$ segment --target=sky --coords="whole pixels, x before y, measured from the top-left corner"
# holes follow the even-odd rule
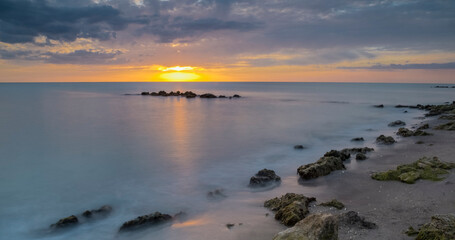
[[[85,82],[192,81],[327,82],[404,82],[427,83],[455,83],[455,0],[402,0],[398,1],[342,0],[0,0],[0,82]]]

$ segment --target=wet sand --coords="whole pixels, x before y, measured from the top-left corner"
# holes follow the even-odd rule
[[[412,225],[415,229],[420,225],[429,222],[432,215],[440,214],[455,213],[455,171],[451,170],[446,179],[439,181],[418,180],[415,184],[407,184],[396,181],[374,181],[370,176],[372,172],[394,169],[397,165],[411,163],[424,156],[430,157],[437,156],[440,160],[448,162],[455,162],[455,132],[427,129],[426,131],[435,134],[431,136],[400,138],[394,136],[399,142],[391,146],[377,146],[375,152],[369,154],[369,159],[362,161],[353,160],[346,164],[347,170],[334,172],[327,176],[304,182],[303,185],[308,187],[312,186],[324,189],[317,192],[318,203],[335,198],[344,203],[347,209],[341,211],[329,210],[335,212],[355,211],[368,220],[377,224],[378,228],[373,230],[361,229],[348,229],[340,226],[339,239],[414,239],[403,233]],[[448,122],[439,120],[432,120],[425,122],[430,124],[431,128],[438,124]],[[312,209],[312,212],[328,211],[326,208],[317,207]],[[416,144],[420,140],[425,144]]]

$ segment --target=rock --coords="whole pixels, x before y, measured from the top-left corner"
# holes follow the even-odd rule
[[[425,124],[421,126],[418,128],[416,129],[419,130],[429,129],[429,124],[427,124],[429,123]]]
[[[409,137],[413,136],[414,132],[413,131],[406,128],[399,128],[398,132],[396,134],[403,137]]]
[[[454,131],[455,129],[455,121],[454,121],[452,122],[451,122],[437,126],[433,129],[440,130],[445,130]]]
[[[353,138],[350,140],[356,142],[360,141],[364,141],[364,138],[362,137],[356,137],[358,138]]]
[[[57,223],[50,225],[51,228],[64,228],[77,225],[79,222],[78,218],[74,215],[71,215],[71,216],[64,218],[60,219]]]
[[[376,140],[377,143],[379,144],[390,145],[395,143],[396,142],[393,137],[389,136],[380,135]]]
[[[448,174],[450,169],[455,168],[455,163],[449,163],[441,161],[436,157],[430,158],[424,157],[410,164],[399,165],[395,170],[391,170],[384,172],[380,172],[372,174],[372,178],[376,180],[383,181],[388,181],[392,180],[399,181],[410,184],[414,184],[416,180],[421,179],[425,179],[435,181],[439,181],[445,178],[439,175]]]
[[[414,144],[424,144],[424,142],[422,141],[418,141]]]
[[[343,151],[332,150],[324,154],[324,157],[334,157],[339,158],[343,161],[345,161],[349,159],[350,157],[350,153],[342,150]]]
[[[358,215],[359,214],[353,211],[349,211],[349,212],[342,214],[341,213],[338,217],[340,224],[351,226],[356,226],[360,228],[369,229],[373,229],[377,227],[377,225],[376,224],[365,220],[365,218]]]
[[[200,95],[200,98],[218,98],[213,94],[209,93],[205,93],[205,94]]]
[[[332,156],[327,156],[329,157],[323,156],[325,157],[320,158],[317,162],[305,165],[300,166],[297,170],[297,171],[300,176],[300,178],[306,180],[311,179],[330,174],[332,171],[345,169],[345,167],[341,158]]]
[[[400,120],[397,120],[388,124],[389,127],[402,126],[406,125],[406,123]]]
[[[345,154],[352,154],[361,153],[365,154],[369,152],[374,151],[374,149],[372,148],[366,147],[362,147],[364,148],[346,148],[340,151]]]
[[[171,216],[167,214],[163,214],[159,212],[155,212],[155,213],[147,215],[137,217],[137,218],[126,222],[120,227],[119,231],[127,231],[136,230],[140,228],[152,226],[167,222],[172,220],[172,216]]]
[[[232,223],[227,223],[226,226],[229,230],[230,229],[236,225]]]
[[[335,199],[333,199],[333,200],[319,204],[320,205],[322,206],[333,207],[340,210],[344,208],[345,207],[344,204]]]
[[[262,187],[272,183],[280,182],[281,180],[281,178],[275,174],[276,173],[272,170],[264,169],[262,170],[260,170],[256,175],[251,177],[250,180],[249,186],[252,187]]]
[[[338,224],[337,219],[334,215],[330,214],[324,214],[320,213],[318,214],[313,214],[307,217],[298,223],[293,227],[283,231],[274,236],[273,240],[338,240]]]
[[[455,215],[451,214],[446,215],[440,215],[432,216],[430,223],[424,224],[419,230],[416,240],[444,240],[455,239]]]
[[[94,215],[105,215],[109,214],[112,210],[112,207],[108,205],[104,205],[98,209],[92,210],[86,210],[82,215],[85,217],[89,218],[93,216]]]
[[[420,130],[418,130],[414,132],[413,135],[414,136],[428,136],[433,135],[433,134]]]
[[[158,94],[160,96],[167,96],[169,95],[165,92],[167,91],[159,91]]]
[[[231,97],[235,98],[240,98],[241,96],[237,94],[236,94]]]
[[[419,232],[415,230],[411,225],[406,232],[405,230],[405,234],[407,234],[409,236],[414,236],[418,234]]]
[[[384,105],[382,104],[378,105],[374,105],[374,107],[379,108],[384,108]]]
[[[148,92],[141,92],[141,95],[150,95],[150,93]]]
[[[455,120],[455,115],[444,115],[440,117],[439,118],[439,119],[448,120]]]
[[[192,92],[193,91],[187,91],[184,93],[180,95],[187,97],[185,98],[194,98],[198,95],[197,94]]]
[[[274,198],[264,202],[264,207],[268,208],[276,213],[274,218],[282,223],[287,226],[292,226],[301,220],[306,217],[309,212],[308,207],[309,203],[317,200],[312,197],[309,198],[303,195],[299,194],[292,193],[288,193],[278,198]]]
[[[296,145],[295,144],[294,149],[301,150],[306,148],[302,145]]]
[[[367,159],[366,155],[362,153],[358,153],[356,156],[356,160],[366,160]]]
[[[224,95],[219,95],[218,99],[219,98],[226,98],[226,96]]]
[[[207,197],[212,200],[217,200],[222,199],[228,197],[222,192],[225,190],[221,189],[215,189],[214,191],[210,191],[207,193]]]

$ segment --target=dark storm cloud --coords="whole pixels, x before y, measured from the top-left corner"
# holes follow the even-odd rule
[[[403,70],[408,69],[455,69],[455,62],[451,62],[447,63],[438,63],[418,64],[396,64],[384,65],[380,64],[367,67],[339,67],[339,69],[363,69],[382,70],[403,69]]]

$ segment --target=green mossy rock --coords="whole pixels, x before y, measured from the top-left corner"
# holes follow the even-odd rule
[[[333,200],[319,204],[319,205],[323,206],[332,207],[336,208],[340,210],[344,208],[345,206],[344,204],[335,199],[333,199]]]
[[[299,222],[293,227],[285,230],[277,234],[272,240],[338,240],[338,223],[337,219],[334,215],[330,214],[320,214],[313,214],[309,216],[303,220]]]
[[[294,226],[298,222],[306,217],[309,212],[308,207],[309,203],[317,200],[312,197],[309,198],[303,195],[299,194],[292,193],[288,193],[278,198],[274,198],[264,202],[264,207],[268,208],[271,210],[276,212],[275,219],[280,221],[282,223],[287,226]]]
[[[430,222],[422,226],[419,230],[416,240],[451,240],[455,239],[455,215],[437,215],[433,216]]]
[[[405,234],[407,234],[409,236],[414,236],[418,234],[420,232],[416,230],[411,226],[410,226],[406,232],[405,230]]]
[[[448,122],[450,123],[443,124],[435,127],[434,129],[439,130],[445,130],[454,131],[455,129],[455,122]]]
[[[415,183],[416,180],[420,179],[424,179],[428,180],[437,181],[444,179],[441,175],[448,174],[450,169],[455,168],[455,163],[449,163],[440,161],[437,157],[430,158],[424,157],[413,163],[401,165],[396,168],[396,170],[391,170],[383,172],[374,173],[371,177],[376,180],[382,181],[386,181],[393,180],[404,182],[410,184]]]
[[[342,158],[338,157],[330,156],[325,156],[321,158],[317,161],[317,162],[305,165],[300,166],[297,170],[297,172],[302,179],[306,180],[311,179],[330,174],[332,171],[345,169]]]
[[[420,136],[428,136],[433,134],[417,129],[419,130],[413,131],[406,128],[399,128],[399,129],[396,134],[403,137]],[[427,123],[426,125],[428,125]]]

